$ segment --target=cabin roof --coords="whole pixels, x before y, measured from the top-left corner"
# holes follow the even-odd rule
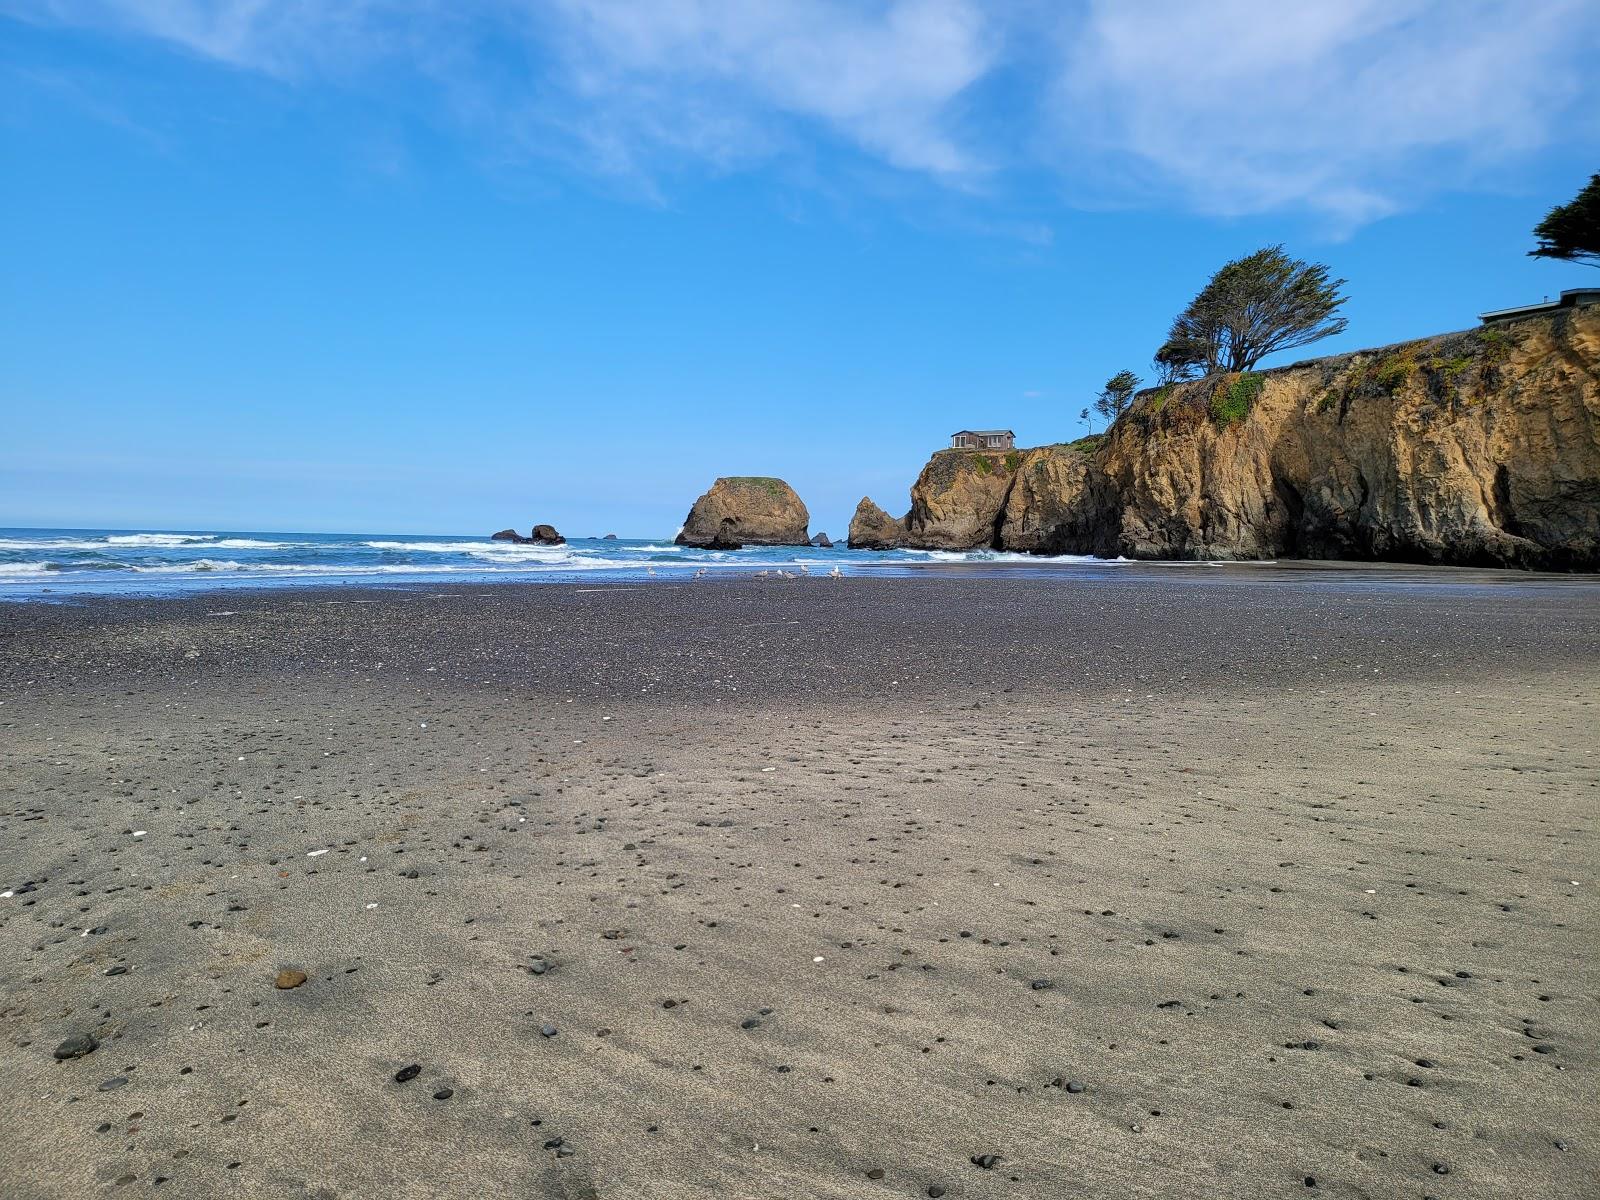
[[[1480,313],[1480,321],[1487,322],[1552,311],[1566,307],[1579,307],[1600,302],[1600,289],[1593,288],[1563,289],[1558,299],[1532,304]]]

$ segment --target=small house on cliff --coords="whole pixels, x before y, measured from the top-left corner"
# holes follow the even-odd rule
[[[1541,303],[1487,312],[1480,314],[1480,321],[1485,324],[1518,319],[1535,315],[1549,313],[1564,308],[1584,307],[1600,304],[1600,288],[1581,288],[1562,291],[1558,300],[1553,301],[1547,298]]]
[[[1015,435],[1011,430],[992,430],[984,431],[964,430],[951,434],[950,449],[961,449],[1013,450]]]

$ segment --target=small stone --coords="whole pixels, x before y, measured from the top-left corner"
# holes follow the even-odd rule
[[[1043,990],[1051,988],[1053,985],[1052,981],[1047,979],[1034,979],[1030,984],[1031,990]]]
[[[106,976],[116,976],[127,973],[128,968],[124,965],[116,965],[107,969],[102,973]]]
[[[946,1188],[938,1184],[932,1184],[927,1189],[926,1195],[934,1200],[938,1200],[946,1195]]]
[[[285,990],[296,988],[304,984],[308,980],[305,972],[297,969],[285,968],[278,972],[275,979],[275,988]]]
[[[420,1074],[422,1068],[417,1064],[410,1064],[400,1069],[394,1076],[395,1081],[401,1083],[409,1082]]]
[[[973,1155],[970,1160],[973,1164],[981,1169],[990,1170],[1000,1162],[1000,1156],[993,1154]]]
[[[881,1168],[874,1168],[866,1171],[866,1177],[870,1180],[882,1180],[885,1176],[885,1171]]]
[[[57,1046],[53,1052],[56,1059],[62,1061],[79,1058],[88,1055],[98,1048],[99,1043],[91,1034],[84,1032],[71,1034]]]
[[[762,1023],[758,1018],[748,1018],[740,1023],[740,1028],[748,1030],[760,1027]]]
[[[107,1079],[99,1085],[98,1090],[103,1091],[112,1091],[122,1087],[129,1083],[129,1079],[125,1076],[118,1076]]]
[[[453,1095],[453,1089],[447,1087],[440,1089],[433,1094],[434,1100],[442,1101],[450,1099]]]
[[[1064,1086],[1064,1090],[1072,1094],[1080,1094],[1085,1090],[1085,1086],[1082,1082],[1075,1081],[1068,1081]]]
[[[551,1038],[557,1035],[558,1029],[553,1024],[545,1023],[540,1026],[539,1032],[542,1036],[547,1038]]]

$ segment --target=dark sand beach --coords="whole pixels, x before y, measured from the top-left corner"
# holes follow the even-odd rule
[[[0,1131],[0,1196],[349,1197],[1584,1197],[1598,1194],[1596,813],[1600,794],[1600,584],[1592,579],[1415,568],[1126,567],[1057,574],[260,591],[0,608],[0,1075],[10,1112]]]

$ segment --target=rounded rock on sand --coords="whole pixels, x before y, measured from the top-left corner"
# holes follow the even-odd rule
[[[296,988],[307,982],[307,974],[301,970],[289,968],[284,968],[277,973],[274,986],[280,990],[286,990]]]
[[[92,1034],[85,1032],[79,1032],[70,1035],[57,1046],[53,1053],[55,1059],[63,1061],[84,1057],[97,1049],[99,1044]]]

